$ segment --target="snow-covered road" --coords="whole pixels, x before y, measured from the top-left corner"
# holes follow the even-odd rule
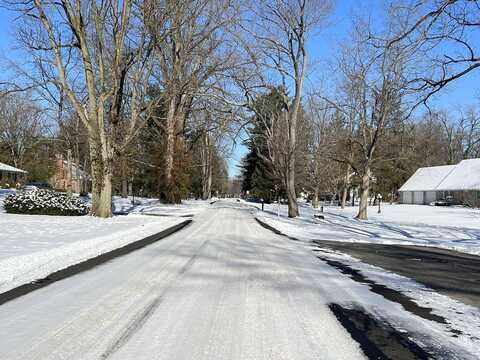
[[[330,302],[355,303],[364,310],[391,320],[430,348],[444,348],[464,359],[474,358],[468,345],[446,335],[442,327],[408,313],[398,304],[392,303],[369,291],[367,286],[355,282],[318,259],[301,245],[270,232],[256,223],[248,208],[240,204],[220,202],[196,216],[191,226],[157,243],[83,273],[55,283],[0,306],[0,359],[209,359],[256,359],[288,360],[305,359],[364,359],[363,352],[329,309]]]

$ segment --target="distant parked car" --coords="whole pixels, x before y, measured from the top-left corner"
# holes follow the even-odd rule
[[[438,200],[433,203],[436,206],[451,206],[453,203],[453,198],[452,196],[448,196],[443,199]]]
[[[46,189],[51,189],[51,186],[46,182],[42,182],[38,181],[40,182],[30,182],[26,184],[25,189],[27,190]]]

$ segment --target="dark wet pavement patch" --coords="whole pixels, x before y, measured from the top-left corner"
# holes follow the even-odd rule
[[[365,277],[360,271],[338,261],[335,261],[322,256],[316,256],[330,266],[334,267],[344,274],[349,275],[354,281],[368,285],[371,291],[382,296],[388,300],[401,304],[405,309],[407,311],[428,320],[434,321],[438,323],[447,324],[447,322],[445,318],[432,313],[433,308],[421,307],[410,298],[404,294],[398,291],[377,283]]]
[[[350,334],[354,340],[358,342],[363,352],[369,359],[382,360],[423,360],[436,358],[431,353],[423,349],[409,338],[407,333],[400,332],[387,323],[379,321],[369,314],[361,310],[346,308],[334,303],[328,306],[337,319]]]
[[[315,240],[312,242],[323,251],[327,249],[347,254],[365,263],[370,264],[412,279],[439,293],[450,297],[468,305],[480,308],[480,256],[471,255],[448,250],[422,246],[373,244],[374,243],[354,243],[333,241]]]

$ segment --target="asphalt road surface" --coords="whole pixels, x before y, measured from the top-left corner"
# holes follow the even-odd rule
[[[410,335],[421,334],[423,345],[432,342],[444,354],[457,353],[455,342],[439,335],[442,330],[407,312],[398,304],[392,303],[316,258],[312,251],[282,236],[276,235],[257,224],[249,210],[239,204],[219,202],[195,217],[190,226],[158,242],[84,272],[54,283],[8,302],[0,306],[0,359],[126,359],[231,360],[364,359],[368,353],[376,354],[378,349],[366,343],[362,331],[346,330],[356,322],[348,320],[349,312],[362,320],[363,312],[372,314],[378,309],[382,318],[395,318],[405,333],[412,328]],[[348,310],[336,305],[340,301],[344,304],[358,304],[360,310]],[[423,353],[417,349],[412,352],[403,346],[401,353]],[[363,325],[378,322],[360,320]],[[403,359],[425,358],[414,355]]]
[[[442,249],[427,247],[413,246],[349,243],[326,241],[315,241],[318,245],[348,254],[366,263],[384,268],[398,274],[414,279],[430,288],[464,303],[475,306],[480,308],[480,257]]]
[[[305,255],[291,250],[295,245],[259,226],[247,210],[217,206],[195,217],[194,223],[187,228],[159,242],[88,271],[50,285],[0,306],[0,359],[196,359],[276,359],[362,359],[363,355],[358,345],[329,310],[321,288],[316,285],[309,268],[318,265],[313,256],[305,263]]]

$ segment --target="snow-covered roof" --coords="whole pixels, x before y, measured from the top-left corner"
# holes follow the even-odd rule
[[[473,190],[480,190],[480,159],[470,159],[461,161],[459,164],[455,165],[454,169],[449,174],[438,186],[436,190],[443,191],[450,191]]]
[[[15,173],[26,173],[26,171],[22,170],[6,164],[0,162],[0,171]]]
[[[407,181],[398,191],[435,191],[440,183],[453,171],[456,165],[447,165],[441,166],[419,168]]]
[[[464,160],[456,165],[451,165],[419,168],[407,181],[398,191],[451,191],[474,190],[480,190],[480,158]]]

